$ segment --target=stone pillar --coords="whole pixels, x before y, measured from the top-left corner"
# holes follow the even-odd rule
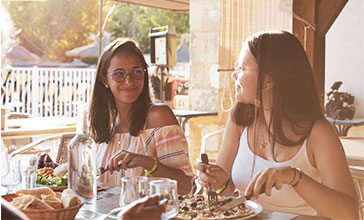
[[[194,110],[217,111],[218,95],[218,90],[212,86],[210,81],[212,80],[213,76],[210,77],[210,69],[217,65],[219,57],[218,54],[219,41],[220,11],[219,4],[220,6],[220,0],[190,0],[190,58],[191,65],[190,69],[189,90],[189,109]]]
[[[189,93],[189,109],[216,112],[218,111],[218,80],[217,68],[219,59],[218,52],[219,44],[220,10],[220,0],[190,0],[190,64]],[[205,134],[220,128],[217,116],[206,116],[193,118],[189,120],[189,151],[192,165],[200,155],[201,139]],[[212,157],[213,155],[208,154]]]

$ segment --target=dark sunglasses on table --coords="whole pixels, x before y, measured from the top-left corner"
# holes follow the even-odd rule
[[[139,80],[143,78],[144,72],[146,70],[141,67],[137,67],[139,68],[133,68],[133,70],[132,71],[128,73],[125,71],[121,69],[116,70],[112,72],[111,71],[111,76],[113,80],[117,82],[121,82],[125,80],[128,74],[129,74],[131,78],[135,80]]]

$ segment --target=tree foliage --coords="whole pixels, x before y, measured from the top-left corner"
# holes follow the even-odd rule
[[[45,1],[11,1],[3,3],[7,8],[17,28],[21,28],[21,32],[18,37],[21,44],[34,53],[47,59],[65,61],[65,51],[87,44],[92,43],[88,38],[89,33],[97,33],[98,27],[98,19],[95,15],[98,7],[98,0],[87,0],[87,4],[82,0],[49,0]]]
[[[98,16],[99,0],[46,0],[44,1],[9,1],[3,2],[12,18],[17,29],[21,29],[18,39],[21,45],[22,45],[32,52],[45,59],[61,61],[68,61],[65,52],[78,47],[93,43],[93,40],[89,38],[90,33],[98,34]],[[144,52],[149,52],[149,39],[148,34],[150,28],[168,25],[175,25],[178,39],[180,35],[189,32],[189,15],[163,10],[131,5],[127,5],[123,3],[117,3],[121,7],[113,13],[107,24],[105,31],[112,32],[111,40],[120,37],[132,38],[138,42]],[[107,13],[115,1],[104,1],[103,10],[103,19],[105,19]]]
[[[2,67],[7,61],[6,54],[11,47],[16,44],[16,29],[8,11],[3,7],[1,5],[0,9],[0,13],[1,37],[1,61]]]
[[[148,32],[151,28],[163,26],[168,25],[174,25],[176,28],[176,36],[178,40],[182,34],[189,33],[189,14],[178,13],[170,11],[158,9],[139,6],[133,5],[128,5],[124,4],[122,7],[115,11],[112,20],[109,25],[109,30],[112,34],[112,39],[119,37],[124,37],[131,38],[137,41],[145,53],[148,53],[150,49]]]

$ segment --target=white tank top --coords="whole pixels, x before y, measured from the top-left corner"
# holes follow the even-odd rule
[[[259,156],[255,155],[255,164],[253,174],[252,173],[254,155],[248,145],[247,136],[247,128],[245,128],[240,138],[239,148],[232,168],[232,180],[235,185],[240,191],[242,193],[244,193],[245,189],[252,178],[260,169],[270,167],[287,166],[298,167],[307,175],[321,184],[322,181],[317,169],[313,167],[309,161],[306,146],[307,138],[304,142],[302,146],[295,156],[288,160],[283,162],[277,162],[269,161]],[[257,202],[261,204],[264,209],[286,212],[310,215],[317,215],[317,211],[315,210],[302,199],[288,184],[284,184],[280,190],[272,189],[271,197],[264,194],[261,194],[258,199]]]

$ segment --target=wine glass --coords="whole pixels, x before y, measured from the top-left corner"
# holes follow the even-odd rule
[[[1,185],[7,188],[7,193],[14,193],[15,191],[16,186],[20,184],[22,179],[21,165],[21,161],[18,157],[14,157],[12,158],[8,158],[7,163],[8,161],[9,170],[7,174],[1,179]]]
[[[177,181],[166,178],[162,179],[161,177],[161,179],[151,180],[149,182],[149,195],[152,196],[159,195],[161,199],[161,200],[166,199],[168,200],[165,204],[165,211],[166,212],[162,213],[161,219],[163,219],[163,220],[172,218],[177,215],[179,207],[179,205],[177,195]]]
[[[144,176],[132,176],[130,177],[122,177],[121,180],[122,181],[120,198],[119,203],[120,207],[124,207],[133,202],[134,201],[138,200],[146,196],[148,191],[148,178]]]

